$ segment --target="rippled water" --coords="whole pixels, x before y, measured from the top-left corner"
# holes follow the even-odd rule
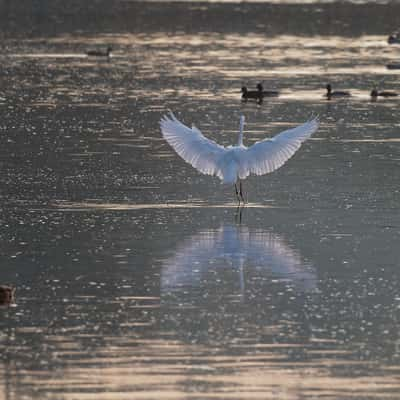
[[[317,399],[398,399],[400,387],[399,173],[400,156],[398,111],[400,99],[370,100],[371,87],[400,91],[399,71],[386,69],[386,64],[398,61],[399,47],[386,45],[387,34],[396,28],[400,4],[312,2],[308,4],[272,2],[268,4],[146,3],[135,2],[93,3],[32,2],[31,7],[0,0],[1,37],[0,106],[1,225],[0,283],[16,286],[15,303],[0,307],[0,399]],[[317,113],[322,121],[320,129],[284,167],[270,175],[246,179],[244,186],[250,205],[237,210],[232,189],[198,173],[178,158],[161,138],[157,121],[169,108],[188,124],[195,123],[206,135],[225,145],[235,143],[240,115],[246,115],[245,139],[246,145],[300,123]],[[241,85],[253,87],[261,80],[266,88],[281,90],[281,96],[260,104],[239,102]],[[348,100],[328,101],[323,97],[328,81],[336,88],[353,92]],[[114,48],[110,60],[86,57],[87,49],[105,49],[109,44]]]

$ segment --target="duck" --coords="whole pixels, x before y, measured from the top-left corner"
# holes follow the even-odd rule
[[[109,45],[104,53],[104,51],[96,50],[90,50],[86,52],[87,56],[100,57],[110,57],[110,56],[112,49]]]
[[[386,65],[387,69],[393,70],[400,69],[400,63],[396,63],[397,62],[393,63],[390,63]]]
[[[264,86],[260,83],[257,84],[257,89],[259,93],[261,93],[263,97],[277,97],[279,96],[279,92],[277,91],[264,91],[263,87]]]
[[[263,97],[262,92],[259,91],[261,90],[248,90],[246,86],[243,86],[241,89],[242,95],[242,99],[243,101],[247,101],[249,99],[255,99],[260,102],[260,100],[261,102]]]
[[[242,99],[243,101],[247,101],[249,99],[256,99],[259,104],[261,104],[263,100],[264,97],[275,97],[279,96],[279,92],[277,91],[264,91],[263,89],[263,85],[259,82],[256,86],[257,90],[253,91],[249,91],[246,86],[243,86],[241,90],[242,92]]]
[[[327,84],[326,87],[327,91],[326,96],[328,99],[328,100],[332,98],[333,97],[347,97],[351,96],[349,92],[345,91],[332,91],[332,89],[331,84]]]
[[[399,95],[395,92],[391,91],[378,91],[376,87],[374,87],[370,93],[370,95],[372,98],[383,97],[395,97]]]
[[[388,38],[388,44],[400,44],[400,37],[399,32],[393,32]]]
[[[13,287],[6,285],[0,285],[0,305],[3,305],[12,303],[14,301],[14,297],[16,289]]]

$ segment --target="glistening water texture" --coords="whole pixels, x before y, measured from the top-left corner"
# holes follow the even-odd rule
[[[386,69],[387,64],[398,61],[400,47],[387,45],[387,34],[397,27],[400,4],[308,2],[311,4],[173,3],[49,1],[15,2],[0,0],[1,67],[0,108],[1,225],[0,283],[16,287],[15,303],[0,307],[0,399],[289,399],[398,399],[400,391],[400,359],[399,185],[400,141],[397,98],[370,100],[371,87],[400,91],[399,71]],[[237,211],[232,188],[221,186],[215,178],[202,176],[177,157],[160,136],[158,120],[169,108],[187,124],[196,124],[205,135],[225,145],[236,142],[239,116],[246,115],[245,140],[246,145],[301,123],[313,114],[320,114],[321,128],[283,168],[265,177],[251,177],[243,183],[250,205]],[[260,81],[266,89],[281,90],[281,97],[266,99],[262,105],[240,102],[240,86],[254,87]],[[349,100],[327,100],[323,97],[328,81],[335,89],[352,91]],[[86,50],[105,51],[107,45],[112,47],[112,57],[87,57]]]

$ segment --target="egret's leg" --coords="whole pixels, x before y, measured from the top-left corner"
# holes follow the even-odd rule
[[[241,224],[242,220],[242,216],[244,205],[242,204],[238,204],[238,205],[235,212],[235,223],[239,225]]]
[[[244,273],[243,262],[240,263],[239,273],[240,291],[240,295],[241,301],[244,301],[245,299],[245,282]]]
[[[242,200],[244,204],[245,202],[245,200],[243,194],[242,183],[243,182],[239,181],[239,193]]]
[[[237,189],[237,185],[235,182],[235,191],[236,197],[238,201],[238,202],[240,206],[240,200],[238,188]]]

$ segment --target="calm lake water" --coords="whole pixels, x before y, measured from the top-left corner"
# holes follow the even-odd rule
[[[400,387],[400,192],[400,127],[398,115],[400,97],[372,102],[368,94],[373,87],[400,91],[399,71],[386,69],[386,63],[400,61],[400,47],[387,45],[387,35],[397,28],[400,4],[338,3],[188,3],[109,1],[82,2],[40,1],[13,2],[1,0],[0,139],[0,283],[16,286],[15,304],[0,307],[0,399],[291,399],[399,399]],[[243,183],[250,205],[238,211],[231,187],[223,187],[217,179],[201,175],[177,157],[160,136],[158,121],[170,109],[188,125],[194,123],[209,137],[225,145],[236,143],[240,114],[246,115],[245,144],[250,144],[320,114],[321,128],[284,167],[270,175],[249,178]],[[260,104],[240,102],[240,86],[253,87],[262,80],[266,89],[281,90],[281,96]],[[323,96],[328,81],[338,90],[351,90],[351,99],[327,101]],[[113,49],[110,59],[87,58],[86,50],[104,50],[109,44]]]

